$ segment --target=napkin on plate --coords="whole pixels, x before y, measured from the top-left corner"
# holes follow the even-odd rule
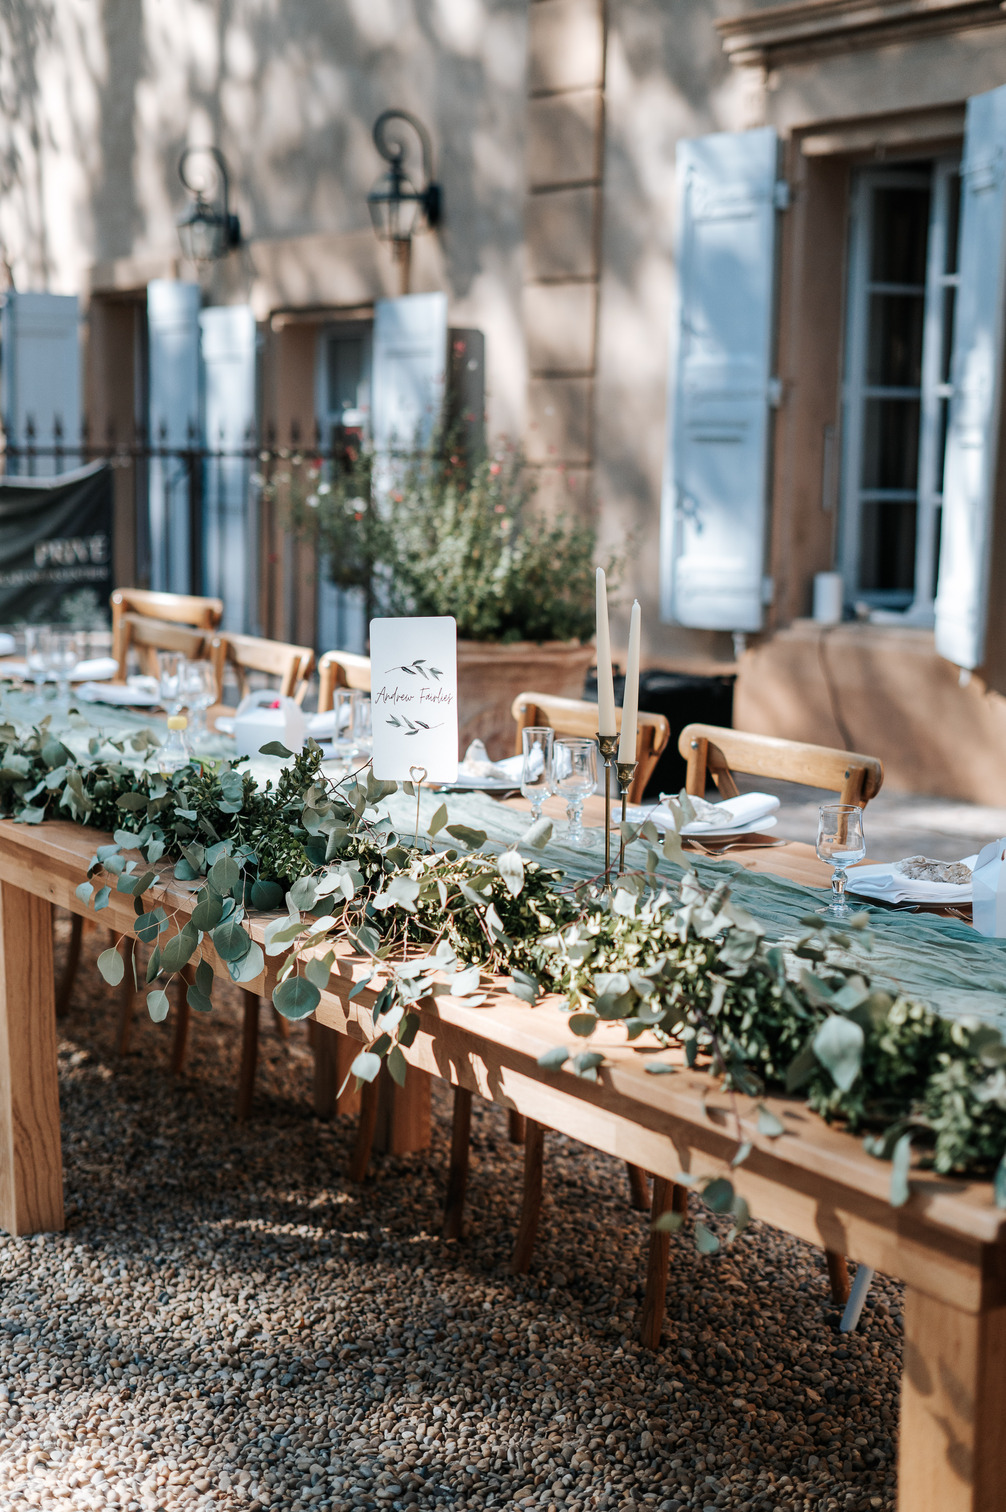
[[[335,709],[307,716],[307,734],[317,741],[332,740],[335,734],[335,723],[336,713]],[[351,712],[348,706],[344,706],[340,723],[341,727],[348,727],[350,720]]]
[[[88,702],[103,702],[111,705],[151,707],[160,702],[159,685],[154,677],[136,676],[128,679],[126,684],[92,681],[83,683],[76,690],[77,696]]]
[[[470,744],[459,766],[459,778],[493,781],[503,781],[508,779],[508,774],[500,764],[490,761],[484,742],[480,739],[475,739]]]
[[[72,674],[72,680],[77,681],[106,681],[114,677],[118,669],[118,662],[114,657],[108,656],[83,660],[78,663]]]
[[[772,817],[781,805],[777,796],[753,792],[716,803],[690,796],[690,801],[696,812],[696,818],[683,826],[681,834],[691,836],[748,832],[764,821],[764,827],[773,827],[776,821]],[[638,817],[649,817],[661,830],[674,828],[674,816],[667,802],[667,795],[662,795],[662,802],[651,810],[642,807],[637,810]]]
[[[908,877],[898,870],[895,862],[853,866],[847,872],[847,888],[850,893],[894,904],[906,902],[968,903],[972,901],[972,883],[956,884]],[[973,870],[978,853],[963,859],[963,864]]]
[[[14,654],[16,650],[16,638],[8,633],[0,633],[0,656],[10,656]]]

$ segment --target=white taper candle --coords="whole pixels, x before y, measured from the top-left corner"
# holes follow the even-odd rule
[[[641,613],[638,601],[633,601],[630,622],[628,657],[622,704],[622,719],[617,759],[619,763],[634,763],[636,759],[636,740],[638,705],[640,657]]]
[[[598,707],[598,733],[602,736],[613,736],[617,730],[614,697],[605,572],[598,566],[596,573],[596,651]]]

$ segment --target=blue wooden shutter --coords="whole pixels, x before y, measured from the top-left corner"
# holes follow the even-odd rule
[[[676,166],[678,197],[676,238],[677,298],[672,327],[667,456],[662,517],[662,613],[667,620],[689,627],[745,632],[762,628],[772,382],[771,372],[777,220],[777,138],[772,127],[739,134],[719,134],[679,143]]]
[[[388,486],[395,470],[394,455],[412,451],[416,445],[428,443],[444,400],[447,354],[447,297],[442,293],[405,296],[376,302],[372,359],[371,433],[379,469],[378,491]]]
[[[256,366],[258,338],[255,316],[250,306],[225,306],[203,309],[200,314],[203,403],[203,441],[210,454],[205,462],[202,510],[202,539],[203,593],[221,598],[225,606],[223,628],[239,632],[252,632],[257,622],[257,520],[251,487],[256,428]]]
[[[16,449],[8,458],[9,474],[51,476],[80,464],[81,372],[78,305],[77,297],[12,291],[4,296],[2,315],[2,349],[0,353],[0,403],[8,444]],[[38,448],[37,454],[24,456],[23,448]]]
[[[984,655],[990,576],[991,540],[999,436],[1004,319],[1004,271],[1006,267],[1006,86],[968,100],[962,173],[958,287],[951,366],[952,395],[949,412],[936,609],[935,643],[940,655],[968,670],[980,666]]]
[[[149,366],[149,437],[152,448],[168,454],[151,458],[149,472],[150,586],[156,590],[186,593],[200,589],[192,568],[197,544],[192,522],[191,467],[183,452],[198,444],[200,435],[199,368],[199,327],[200,287],[195,283],[159,279],[148,284],[147,299]]]

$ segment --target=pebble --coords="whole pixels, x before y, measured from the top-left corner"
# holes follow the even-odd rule
[[[93,966],[106,932],[88,931],[73,1005],[60,1027],[59,1055],[67,1202],[66,1232],[0,1241],[0,1506],[131,1512],[359,1512],[375,1506],[431,1512],[521,1507],[541,1512],[893,1512],[901,1332],[899,1287],[877,1277],[857,1333],[839,1336],[822,1254],[755,1222],[740,1242],[713,1258],[698,1257],[687,1229],[674,1237],[663,1348],[652,1354],[637,1344],[647,1220],[629,1208],[623,1166],[554,1134],[546,1138],[546,1208],[531,1273],[512,1278],[506,1270],[519,1207],[522,1151],[507,1141],[505,1115],[476,1101],[466,1241],[447,1244],[438,1235],[452,1110],[444,1087],[434,1083],[434,1144],[417,1157],[379,1157],[361,1189],[343,1179],[354,1131],[349,1121],[320,1122],[311,1112],[311,1056],[303,1024],[282,1042],[263,1007],[256,1107],[247,1126],[231,1120],[240,1048],[240,1002],[235,993],[212,1017],[195,1016],[185,1077],[170,1077],[171,1021],[156,1027],[138,1010],[130,1054],[119,1064],[112,1053],[118,1006]]]

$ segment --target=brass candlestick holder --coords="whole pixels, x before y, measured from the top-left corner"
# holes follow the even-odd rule
[[[633,781],[637,767],[637,762],[616,762],[616,769],[621,796],[621,823],[623,827],[626,821],[626,814],[628,793]],[[620,876],[624,869],[625,841],[624,828],[620,832],[619,863],[618,869]]]
[[[605,829],[604,844],[605,866],[605,886],[610,886],[610,868],[611,774],[614,768],[619,738],[617,734],[611,735],[598,735],[598,744],[604,765],[604,819]]]

